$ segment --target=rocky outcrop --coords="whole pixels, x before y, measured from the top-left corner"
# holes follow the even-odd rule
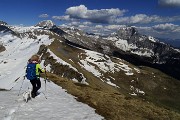
[[[1,52],[5,51],[5,47],[4,46],[0,44],[0,52]]]
[[[49,29],[52,28],[55,24],[50,20],[45,20],[40,22],[36,25],[34,26],[36,26]]]
[[[63,30],[59,28],[55,25],[54,26],[50,28],[50,32],[51,31],[59,35],[64,36],[62,35],[66,34]]]
[[[0,25],[7,25],[7,23],[3,21],[0,21]]]

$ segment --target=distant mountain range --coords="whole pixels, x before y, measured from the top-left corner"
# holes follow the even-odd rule
[[[65,33],[61,32],[60,33],[59,35],[64,36],[64,37],[69,44],[76,45],[76,46],[103,53],[111,56],[115,56],[121,58],[122,58],[136,65],[144,65],[160,69],[162,71],[176,78],[180,79],[180,76],[177,74],[180,73],[180,50],[173,47],[169,44],[167,44],[151,36],[141,35],[143,34],[138,33],[137,29],[136,29],[132,27],[125,27],[120,29],[116,32],[111,34],[108,36],[101,36],[92,34],[88,34],[80,30],[76,29],[72,27],[68,28],[61,28],[57,27],[53,29],[50,30],[58,34],[62,29]]]
[[[180,50],[175,48],[170,45],[165,43],[158,39],[151,36],[142,35],[133,27],[125,27],[121,28],[117,31],[106,36],[102,36],[91,33],[87,33],[73,27],[58,27],[53,22],[48,20],[49,21],[43,21],[33,26],[26,27],[20,26],[13,26],[5,24],[0,25],[0,70],[4,69],[0,74],[0,89],[11,88],[17,81],[20,85],[22,83],[17,80],[23,79],[26,63],[32,54],[39,54],[41,58],[41,65],[46,65],[49,74],[48,79],[59,85],[61,85],[63,89],[67,89],[68,93],[72,94],[77,97],[78,100],[87,104],[96,109],[98,113],[105,117],[107,120],[136,119],[179,119],[180,117],[180,75]]]
[[[107,36],[103,36],[92,34],[87,34],[87,33],[75,28],[71,27],[64,27],[62,28],[55,25],[52,21],[48,20],[47,21],[43,21],[34,26],[39,28],[39,29],[43,28],[44,29],[49,30],[65,38],[66,42],[73,45],[83,48],[95,51],[112,56],[122,58],[136,65],[146,65],[152,67],[157,68],[166,73],[176,78],[180,79],[180,77],[178,73],[180,73],[180,50],[175,48],[169,44],[164,43],[166,42],[161,42],[162,40],[149,36],[143,35],[138,32],[136,28],[132,27],[125,27],[121,28],[116,32],[113,33]],[[6,32],[8,31],[19,36],[25,35],[23,34],[16,34],[19,32],[14,31],[9,27],[5,26],[8,24],[5,22],[1,21],[2,25],[0,25],[0,31],[2,31]],[[17,28],[13,28],[16,29],[17,31]]]
[[[174,47],[178,48],[179,50],[180,48],[180,39],[173,39],[173,40],[169,38],[157,38],[161,41],[167,43],[173,46]]]

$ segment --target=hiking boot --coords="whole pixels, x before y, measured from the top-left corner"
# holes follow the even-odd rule
[[[34,98],[37,96],[33,93],[31,93],[31,97]]]
[[[40,93],[41,92],[36,92],[36,96],[38,96]]]

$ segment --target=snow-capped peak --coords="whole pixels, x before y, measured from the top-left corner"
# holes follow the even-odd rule
[[[0,20],[0,25],[7,25],[7,23],[3,21]]]
[[[50,20],[46,20],[39,22],[36,26],[42,27],[45,28],[52,28],[55,24]]]

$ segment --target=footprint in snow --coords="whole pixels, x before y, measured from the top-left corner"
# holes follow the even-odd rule
[[[15,113],[17,109],[16,107],[15,109],[11,109],[7,115],[6,114],[3,120],[11,120],[13,113]]]
[[[11,71],[8,71],[6,72],[8,75],[12,73]]]

